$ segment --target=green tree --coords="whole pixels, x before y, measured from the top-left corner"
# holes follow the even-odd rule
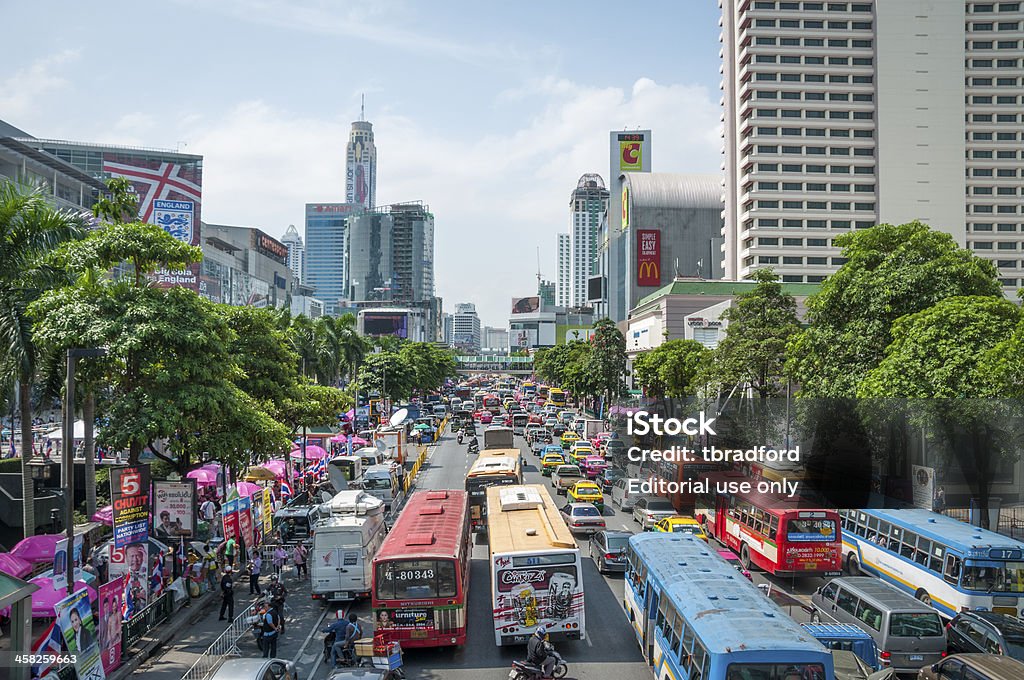
[[[733,385],[740,383],[750,387],[761,399],[777,396],[785,382],[783,375],[787,344],[800,328],[794,297],[783,292],[778,276],[769,268],[754,271],[751,278],[757,282],[753,290],[737,295],[733,306],[726,310],[722,317],[728,322],[725,338],[715,350],[714,370],[723,385]]]
[[[847,262],[823,283],[820,293],[808,299],[807,328],[794,336],[790,346],[786,372],[800,383],[802,397],[853,397],[865,375],[880,363],[890,342],[892,325],[899,317],[921,311],[948,297],[967,295],[1001,296],[1001,289],[993,263],[957,245],[950,235],[935,231],[918,221],[901,225],[883,225],[843,235],[835,240]]]
[[[6,180],[0,183],[0,277],[0,336],[1,342],[0,369],[6,377],[16,379],[19,384],[23,513],[23,530],[25,536],[35,535],[36,526],[33,480],[27,464],[32,456],[32,387],[36,376],[39,353],[33,334],[27,308],[44,292],[67,282],[67,272],[50,264],[48,257],[61,244],[81,237],[86,226],[82,216],[57,209],[49,203],[41,186],[33,188]]]
[[[613,398],[621,395],[625,390],[626,356],[626,347],[625,338],[614,322],[607,318],[594,322],[589,363],[589,369],[592,373],[596,389],[593,396],[604,395],[609,406]]]
[[[383,397],[393,402],[407,401],[411,397],[416,385],[415,380],[416,376],[415,369],[404,360],[398,352],[385,351],[369,355],[360,367],[359,382],[361,390],[372,392],[376,391]]]
[[[414,370],[414,383],[420,394],[425,394],[439,391],[446,379],[456,376],[456,363],[454,353],[450,350],[437,347],[430,343],[411,342],[404,344],[398,355]]]
[[[653,349],[638,354],[633,363],[634,382],[643,388],[647,396],[654,398],[662,398],[685,399],[693,397],[703,385],[701,378],[711,357],[711,351],[698,342],[684,339],[676,339],[665,342]]]

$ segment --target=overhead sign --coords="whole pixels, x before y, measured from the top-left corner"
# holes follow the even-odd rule
[[[660,230],[637,230],[637,286],[661,286],[660,267]]]

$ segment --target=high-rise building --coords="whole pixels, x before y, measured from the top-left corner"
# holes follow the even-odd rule
[[[571,247],[570,234],[566,233],[557,233],[557,259],[556,290],[556,305],[564,307],[570,306],[572,301],[571,270]]]
[[[722,0],[725,188],[723,259],[726,279],[740,279],[758,267],[772,266],[786,282],[819,282],[843,262],[832,241],[837,235],[879,224],[921,220],[997,265],[1008,291],[1020,286],[1022,237],[1021,120],[1024,109],[1020,54],[1024,30],[1024,12],[1020,3],[910,0],[882,0],[855,2],[774,2]]]
[[[489,354],[497,352],[504,353],[508,351],[508,342],[509,338],[507,329],[485,326],[482,331],[482,349],[487,350]]]
[[[569,232],[571,253],[570,260],[570,274],[573,306],[585,306],[587,301],[587,280],[595,270],[595,259],[597,255],[597,237],[601,219],[608,207],[609,193],[600,174],[588,173],[579,178],[576,189],[571,194],[569,205]]]
[[[453,324],[454,318],[452,314],[448,313],[444,313],[442,316],[442,341],[445,345],[450,347],[453,346]]]
[[[303,240],[294,225],[289,225],[284,235],[280,240],[288,249],[287,263],[297,281],[301,283],[304,281],[304,275],[305,253]]]
[[[457,303],[455,307],[452,325],[453,335],[452,340],[455,347],[473,351],[478,351],[481,347],[481,324],[473,303]]]
[[[349,277],[350,299],[354,301],[388,301],[407,304],[431,300],[434,295],[434,216],[422,202],[395,204],[363,212],[349,219],[348,264],[346,269]]]
[[[550,306],[555,306],[556,290],[556,284],[550,281],[540,280],[538,282],[538,296],[541,300],[541,303]]]
[[[367,209],[375,208],[376,192],[376,169],[377,157],[372,124],[364,120],[362,108],[359,121],[353,121],[346,150],[346,201]]]
[[[348,219],[360,210],[360,206],[349,203],[308,203],[305,207],[305,226],[304,283],[313,287],[316,298],[323,302],[324,313],[328,315],[338,315],[349,292],[347,262],[348,236]]]

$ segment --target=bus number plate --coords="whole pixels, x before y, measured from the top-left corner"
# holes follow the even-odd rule
[[[428,637],[428,630],[411,630],[410,635],[411,639],[424,639]]]

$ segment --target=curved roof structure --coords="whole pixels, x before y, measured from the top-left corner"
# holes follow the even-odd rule
[[[646,207],[657,208],[707,208],[720,209],[722,205],[721,197],[723,190],[721,183],[721,176],[714,174],[637,173],[624,173],[622,176],[629,185],[631,202],[634,208]]]
[[[594,173],[586,173],[578,180],[577,189],[585,189],[592,188],[605,189],[606,187],[602,177],[598,174]]]

